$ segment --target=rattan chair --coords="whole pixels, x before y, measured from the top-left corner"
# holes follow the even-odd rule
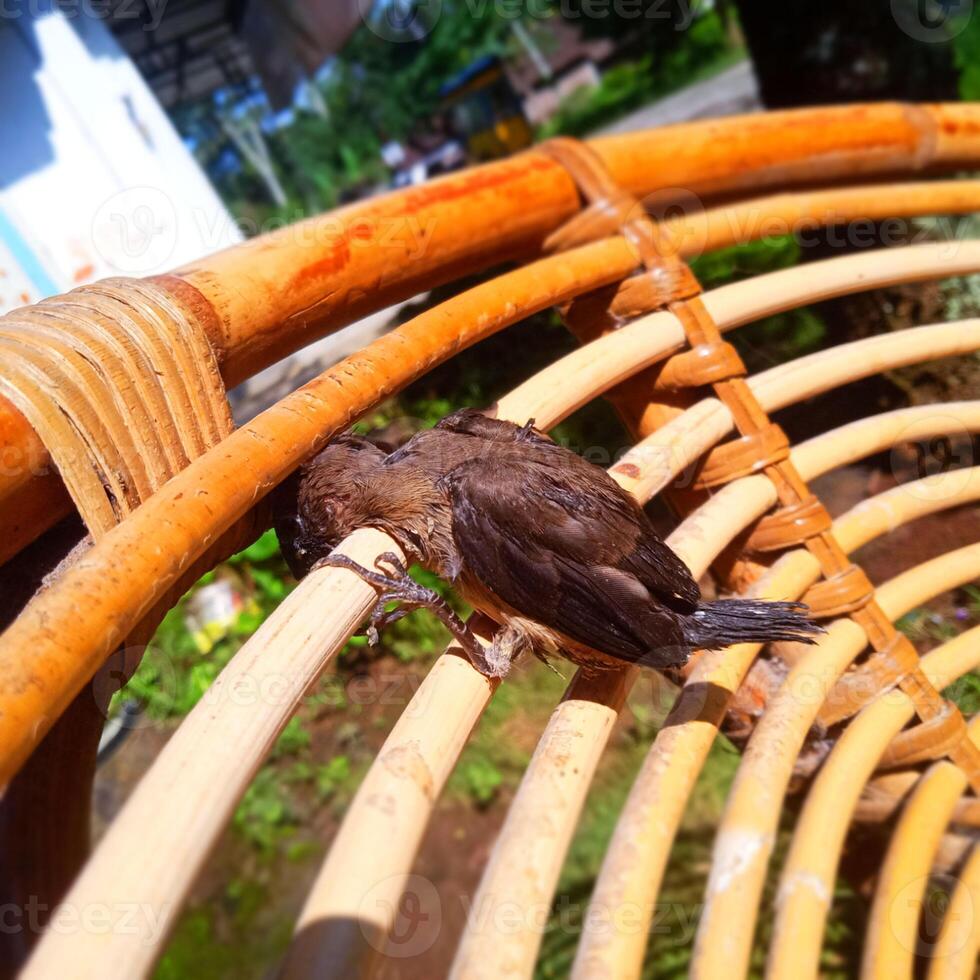
[[[642,501],[664,492],[680,520],[669,541],[698,576],[711,569],[726,589],[769,598],[803,598],[828,627],[814,648],[741,646],[699,655],[636,777],[593,892],[573,969],[575,977],[638,977],[666,863],[693,786],[739,689],[758,657],[785,665],[785,678],[760,707],[718,830],[691,962],[697,977],[746,976],[767,878],[776,878],[775,923],[766,969],[773,978],[815,977],[842,846],[853,825],[891,834],[874,889],[861,974],[871,977],[973,977],[980,941],[980,853],[972,844],[980,813],[980,728],[937,692],[980,664],[980,627],[921,656],[891,623],[918,604],[980,577],[980,544],[969,544],[874,586],[847,555],[902,523],[980,498],[980,476],[971,467],[887,491],[833,520],[807,486],[818,475],[906,441],[980,429],[980,402],[879,413],[792,447],[770,413],[863,376],[980,349],[980,321],[927,325],[826,350],[750,377],[723,333],[771,313],[873,287],[980,272],[980,241],[928,244],[839,256],[702,293],[684,257],[781,231],[868,219],[975,212],[980,206],[980,180],[907,180],[975,166],[980,159],[980,107],[880,105],[762,114],[578,143],[559,139],[512,158],[308,220],[153,280],[108,280],[0,319],[0,436],[9,465],[0,472],[0,559],[27,563],[39,534],[76,506],[95,543],[72,554],[0,635],[0,772],[7,787],[4,849],[21,848],[28,879],[73,910],[107,909],[108,927],[47,930],[21,973],[27,978],[141,977],[151,970],[194,880],[242,794],[303,695],[369,612],[375,593],[351,573],[331,567],[311,573],[236,655],[172,737],[79,872],[99,716],[72,701],[117,650],[137,648],[182,587],[267,525],[261,499],[330,436],[457,351],[552,305],[584,346],[530,378],[496,405],[498,416],[549,428],[593,398],[609,397],[637,438],[611,474]],[[289,977],[368,977],[383,967],[386,946],[428,819],[467,739],[497,689],[452,648],[436,661],[368,771],[309,894],[282,972]],[[548,908],[589,785],[636,670],[576,675],[541,735],[473,899],[483,910]],[[426,288],[517,260],[522,264],[423,312],[233,432],[223,391],[317,337]],[[530,976],[540,947],[541,921],[483,914],[469,923],[455,954],[454,977]],[[916,966],[916,936],[930,872],[937,866],[956,877],[928,962]],[[793,775],[802,804],[779,875],[769,861]],[[340,549],[364,565],[397,546],[379,530],[355,532]],[[817,775],[799,768],[799,755],[817,734],[826,744]],[[657,222],[649,216],[680,195],[706,205]],[[679,493],[672,484],[693,466],[694,487]],[[275,684],[276,697],[239,696]],[[630,928],[608,927],[628,908]],[[405,229],[424,232],[421,251]]]

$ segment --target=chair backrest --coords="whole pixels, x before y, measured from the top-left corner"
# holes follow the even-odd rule
[[[0,371],[0,432],[29,465],[0,477],[0,554],[8,559],[75,505],[96,542],[62,566],[0,636],[0,766],[12,804],[42,827],[46,801],[20,802],[26,776],[92,757],[100,722],[68,707],[118,647],[148,634],[182,587],[267,525],[261,498],[337,431],[458,350],[551,305],[582,344],[498,401],[498,416],[548,429],[591,399],[607,396],[635,435],[635,446],[609,472],[641,501],[663,493],[680,519],[669,543],[698,576],[710,570],[728,591],[769,598],[803,598],[828,629],[816,647],[742,645],[693,657],[676,701],[636,776],[595,884],[572,971],[576,977],[639,976],[670,851],[700,770],[726,722],[752,728],[718,828],[691,963],[698,976],[747,975],[763,902],[776,904],[767,968],[774,978],[816,974],[842,850],[852,827],[891,834],[873,887],[862,970],[869,976],[912,976],[930,872],[956,874],[928,956],[930,977],[972,976],[980,939],[980,856],[971,847],[980,775],[979,728],[939,693],[980,661],[980,635],[973,629],[921,656],[892,623],[918,604],[980,576],[980,544],[969,544],[875,585],[850,554],[903,523],[980,498],[976,469],[955,470],[886,491],[833,520],[808,485],[818,475],[902,443],[980,429],[980,402],[879,413],[792,447],[771,413],[864,376],[980,348],[980,321],[927,325],[834,347],[751,376],[723,334],[774,312],[875,287],[980,272],[980,242],[934,243],[843,255],[703,292],[686,261],[692,255],[776,233],[861,220],[972,212],[980,205],[980,181],[893,182],[908,171],[962,167],[980,159],[980,108],[881,105],[767,114],[580,143],[565,140],[280,231],[150,282],[115,280],[0,319],[0,340],[16,357]],[[59,857],[48,888],[69,907],[120,909],[135,898],[146,912],[127,929],[46,931],[22,973],[29,977],[145,976],[230,812],[302,697],[371,609],[373,589],[343,569],[322,568],[309,575],[237,654],[169,741],[83,868],[80,844]],[[285,976],[367,976],[384,967],[398,916],[432,899],[411,869],[438,796],[496,688],[451,647],[435,663],[378,754],[346,814],[300,917]],[[454,957],[453,976],[531,975],[566,852],[613,723],[638,675],[626,670],[576,675],[546,726],[495,843]],[[507,260],[527,261],[432,308],[332,368],[233,433],[219,392],[327,331],[420,290]],[[340,549],[363,565],[398,546],[380,530],[360,529]],[[789,793],[801,804],[778,875],[771,866]],[[285,679],[281,698],[239,698],[236,693]],[[427,248],[412,252],[409,224],[426,231]],[[79,819],[88,802],[83,779],[70,810]],[[664,200],[687,203],[673,215]]]

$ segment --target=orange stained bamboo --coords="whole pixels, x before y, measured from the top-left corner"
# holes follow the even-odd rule
[[[780,978],[815,977],[841,849],[860,793],[892,738],[914,717],[914,706],[905,693],[893,689],[863,710],[845,730],[815,780],[798,821],[777,892],[775,931],[767,965],[767,977]],[[942,587],[964,583],[980,573],[978,546],[970,546],[927,563],[895,580],[899,610],[888,609],[889,615],[913,607],[919,600],[913,593],[919,574],[936,575]],[[980,627],[975,627],[922,658],[922,668],[933,685],[941,690],[959,676],[980,666]]]
[[[538,262],[479,286],[423,314],[335,366],[246,425],[182,471],[28,605],[17,621],[0,636],[0,670],[8,679],[0,713],[0,782],[6,782],[50,725],[117,644],[204,549],[330,435],[440,360],[537,309],[553,305],[581,291],[585,282],[595,286],[620,279],[631,259],[622,239],[611,239],[564,253],[560,266]],[[840,294],[895,281],[980,269],[980,242],[963,242],[951,257],[944,246],[924,245],[890,251],[887,274],[870,253],[832,259],[810,267],[806,277],[792,269],[720,289],[706,296],[715,318],[729,329],[759,313],[789,307],[814,295]],[[670,314],[655,314],[646,319],[672,328],[648,332],[646,359],[632,366],[637,371],[679,344],[680,327]],[[872,338],[878,370],[900,346],[888,338]],[[968,350],[971,334],[968,320],[945,354]],[[942,327],[916,330],[912,346],[945,337]],[[639,346],[639,331],[626,328],[615,335]],[[19,653],[29,645],[35,654],[28,662]],[[613,384],[627,370],[621,365],[608,383]],[[809,377],[796,381],[806,387]]]
[[[533,253],[548,234],[579,209],[579,196],[572,181],[554,159],[536,148],[512,158],[459,172],[418,187],[378,197],[294,224],[177,269],[175,275],[198,291],[219,317],[217,348],[235,359],[234,377],[246,377],[254,365],[265,365],[332,328],[444,281]],[[961,104],[933,106],[878,104],[760,114],[686,124],[590,141],[618,184],[641,197],[659,193],[703,196],[859,176],[912,173],[928,167],[950,167],[980,159],[980,108]]]
[[[866,978],[912,977],[919,938],[919,926],[930,875],[943,835],[968,784],[965,773],[952,762],[941,761],[931,766],[906,802],[892,837],[877,881],[866,934],[861,976]],[[968,736],[976,740],[980,735],[980,716],[976,716],[967,728]]]
[[[942,921],[937,941],[932,950],[927,973],[928,980],[970,980],[974,977],[980,946],[980,846],[975,844],[964,865],[957,874],[948,906]]]
[[[820,226],[860,219],[964,213],[980,207],[980,181],[936,181],[920,183],[822,189],[779,194],[683,215],[666,221],[687,257],[709,250],[787,232],[803,233]],[[335,303],[342,292],[314,274],[294,293],[271,285],[260,289],[269,321],[249,319],[239,331],[230,321],[232,299],[238,294],[242,304],[256,303],[257,278],[249,264],[263,248],[275,251],[288,245],[271,236],[222,254],[222,262],[237,256],[248,277],[236,279],[234,288],[221,281],[205,259],[189,267],[196,286],[190,291],[178,275],[163,278],[191,306],[205,311],[204,321],[212,323],[211,338],[228,386],[365,311],[357,303],[378,307],[380,290],[342,295],[347,303],[353,297],[356,305],[339,309],[337,322],[313,323],[309,313],[319,302],[304,290],[319,281],[323,303]],[[5,399],[0,399],[0,563],[8,559],[72,507],[57,476],[51,470],[46,451],[29,425]],[[356,251],[377,244],[379,253],[394,252],[407,240],[415,240],[414,251],[432,247],[425,242],[424,227],[437,221],[432,213],[420,218],[410,207],[407,215],[386,212],[359,214],[357,207],[317,218],[278,234],[294,238],[293,260],[303,256],[320,268],[348,233]],[[237,352],[236,344],[249,344],[250,329],[261,335],[258,351]],[[411,253],[398,262],[398,275],[413,265]],[[446,205],[439,196],[428,202],[435,209]],[[219,318],[208,305],[211,300],[224,315]],[[297,295],[306,303],[296,312],[294,305]],[[21,513],[26,506],[34,513],[30,520]],[[406,233],[394,241],[392,230]],[[691,203],[690,196],[682,196],[682,203]],[[201,286],[209,299],[196,292]]]

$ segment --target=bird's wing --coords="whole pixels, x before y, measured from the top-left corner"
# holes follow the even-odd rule
[[[453,507],[453,533],[465,567],[511,608],[594,649],[627,661],[665,664],[683,661],[686,651],[676,614],[691,611],[699,594],[687,568],[655,534],[631,500],[578,487],[529,455],[474,459],[451,471],[443,481]]]

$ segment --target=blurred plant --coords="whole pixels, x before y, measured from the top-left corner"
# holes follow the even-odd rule
[[[274,767],[265,766],[258,774],[246,791],[233,817],[233,825],[246,841],[263,853],[271,854],[281,840],[295,832],[296,824],[282,791],[279,773]]]
[[[484,758],[475,758],[458,767],[460,774],[459,778],[465,787],[466,792],[477,806],[484,807],[493,801],[503,781],[503,775],[491,760]]]
[[[744,58],[744,50],[731,47],[724,25],[715,11],[709,11],[695,20],[687,29],[658,34],[662,47],[669,42],[667,49],[648,53],[635,60],[622,62],[606,69],[597,85],[579,87],[562,102],[556,114],[540,127],[537,136],[542,139],[560,134],[580,136],[627,113],[656,98],[715,73]],[[604,18],[611,22],[618,18]]]

